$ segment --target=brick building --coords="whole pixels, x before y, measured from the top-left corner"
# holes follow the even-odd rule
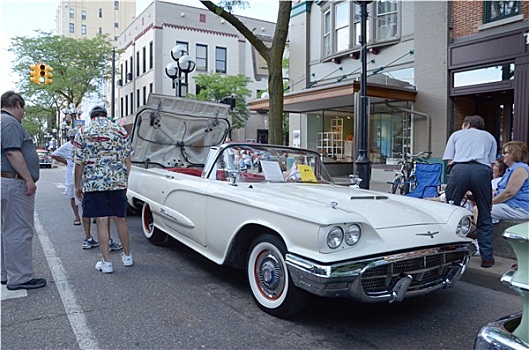
[[[484,117],[488,131],[496,137],[499,145],[511,140],[529,141],[529,2],[525,1],[451,1],[451,28],[450,43],[448,47],[448,72],[450,80],[449,93],[453,106],[448,125],[450,131],[459,128],[465,115],[478,114]]]

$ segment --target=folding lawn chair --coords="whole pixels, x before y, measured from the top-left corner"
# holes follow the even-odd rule
[[[416,178],[416,185],[414,190],[406,195],[407,196],[418,198],[428,198],[437,197],[439,193],[438,192],[439,187],[441,184],[442,164],[438,163],[430,164],[417,163],[416,166],[415,176]]]

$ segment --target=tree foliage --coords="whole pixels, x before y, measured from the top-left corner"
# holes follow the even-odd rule
[[[275,144],[283,144],[283,92],[284,94],[282,68],[283,54],[285,49],[289,26],[290,14],[292,7],[292,1],[279,1],[278,14],[273,40],[270,48],[236,17],[230,12],[236,7],[243,7],[249,2],[245,1],[235,1],[223,0],[217,5],[210,1],[200,0],[201,3],[212,12],[224,19],[236,28],[252,45],[256,49],[266,62],[268,67],[269,105],[269,142]]]
[[[73,103],[77,109],[80,105],[83,98],[95,94],[100,94],[97,82],[109,77],[111,73],[112,46],[111,39],[105,35],[98,36],[92,39],[77,39],[56,35],[48,32],[36,31],[37,35],[32,37],[26,36],[17,36],[11,39],[11,45],[9,50],[14,56],[12,70],[21,78],[16,84],[18,92],[22,94],[29,104],[38,107],[37,110],[27,113],[26,118],[39,118],[46,114],[50,120],[54,122],[57,112]],[[29,78],[30,65],[43,62],[53,68],[53,83],[48,85],[30,83]]]
[[[251,96],[251,91],[247,88],[247,84],[252,80],[241,74],[234,76],[224,76],[218,72],[214,74],[199,74],[193,77],[200,92],[196,95],[188,94],[187,97],[204,101],[217,102],[230,95],[236,99],[236,104],[234,110],[230,113],[232,117],[232,123],[234,128],[239,128],[243,126],[249,115],[249,111],[246,103],[246,99]]]

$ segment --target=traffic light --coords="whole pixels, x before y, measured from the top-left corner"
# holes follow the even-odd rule
[[[44,72],[45,72],[44,79],[44,84],[52,84],[53,82],[53,68],[48,65],[45,65]]]
[[[46,69],[46,65],[42,63],[39,63],[37,66],[39,84],[45,83]]]
[[[39,85],[40,83],[39,77],[40,79],[39,70],[39,65],[41,64],[32,64],[34,65],[30,65],[30,82],[34,83]]]

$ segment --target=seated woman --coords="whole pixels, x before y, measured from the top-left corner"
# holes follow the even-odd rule
[[[508,167],[505,174],[498,184],[498,188],[492,200],[492,209],[491,213],[493,222],[495,223],[502,219],[519,220],[529,220],[529,164],[529,152],[528,147],[524,142],[518,141],[513,141],[506,143],[503,147],[503,160]]]

